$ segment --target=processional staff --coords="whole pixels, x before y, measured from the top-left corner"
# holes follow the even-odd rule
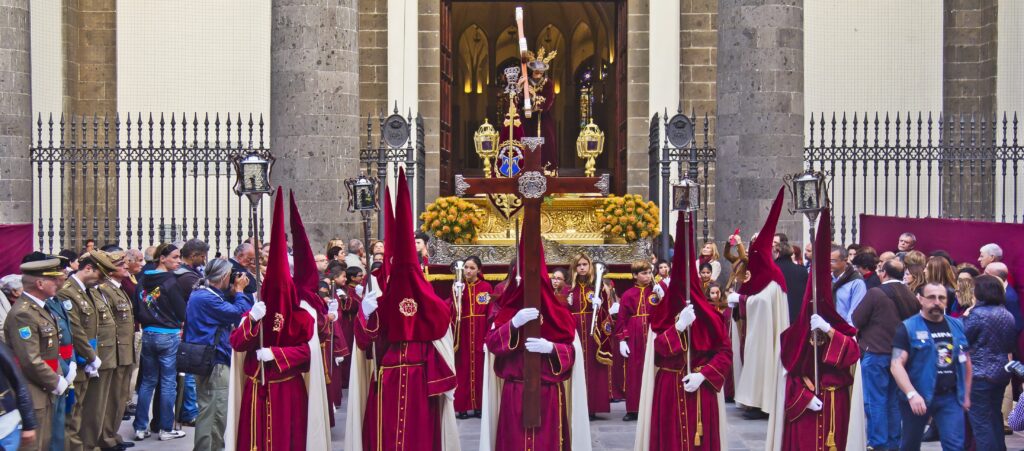
[[[810,244],[812,242],[811,261],[816,261],[819,250],[815,246],[816,236],[816,223],[822,208],[828,204],[828,200],[825,194],[824,186],[825,174],[811,169],[802,173],[786,177],[794,202],[794,212],[803,213],[809,222]],[[818,330],[812,328],[809,339],[813,349],[814,371],[814,379],[813,383],[815,396],[819,394],[820,379],[819,374],[818,347],[825,341]],[[811,302],[814,316],[818,314],[818,297],[817,272],[812,267],[811,274],[812,295]]]
[[[524,79],[528,79],[527,66],[528,50],[527,45],[527,41],[524,30],[524,15],[522,7],[515,7],[515,14],[518,30],[518,39],[521,62],[521,75]],[[524,116],[528,119],[532,117],[532,112],[533,108],[528,87],[524,87],[523,91],[524,107]]]
[[[673,210],[678,211],[681,220],[688,224],[691,220],[691,214],[699,209],[700,203],[700,187],[697,182],[686,176],[673,186]],[[685,270],[685,284],[686,306],[692,305],[691,280],[691,267],[694,263],[690,252],[692,228],[688,225],[684,228],[684,255],[686,263]],[[692,350],[692,327],[686,328],[687,344]],[[687,352],[686,357],[687,374],[692,373],[691,364],[691,352]]]

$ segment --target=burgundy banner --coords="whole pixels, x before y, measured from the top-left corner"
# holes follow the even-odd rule
[[[932,218],[902,218],[861,214],[860,218],[861,224],[861,243],[873,246],[880,253],[886,251],[896,251],[899,235],[904,232],[913,233],[917,239],[916,249],[926,253],[940,249],[948,252],[956,262],[970,262],[978,266],[979,249],[985,244],[996,243],[1003,249],[1003,261],[1008,267],[1018,293],[1024,288],[1024,224],[1017,224]]]
[[[0,276],[20,273],[20,264],[23,257],[33,251],[32,243],[33,229],[33,224],[0,224]]]

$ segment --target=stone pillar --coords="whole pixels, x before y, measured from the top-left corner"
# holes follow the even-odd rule
[[[69,125],[75,120],[80,126],[85,123],[86,137],[83,143],[80,135],[73,137],[69,130],[65,139],[68,147],[91,148],[94,137],[94,117],[99,136],[94,139],[100,143],[116,141],[115,116],[117,112],[116,37],[116,0],[62,0],[62,39],[64,54],[63,111]],[[113,177],[114,169],[110,161],[105,163],[96,162],[65,166],[64,198],[73,201],[65,202],[63,214],[69,225],[64,231],[62,247],[80,249],[87,239],[96,239],[100,245],[117,242],[112,225],[118,220],[118,202],[119,198],[118,177]],[[111,124],[110,137],[104,137],[104,116]],[[102,159],[89,152],[86,159],[90,161]]]
[[[998,0],[944,0],[943,55],[943,109],[948,122],[950,115],[957,121],[957,131],[961,114],[965,115],[965,120],[970,123],[972,114],[978,125],[985,117],[986,123],[992,120],[997,105],[997,74]],[[988,172],[981,173],[983,165],[978,165],[978,172],[953,156],[945,164],[943,181],[942,216],[969,219],[991,219],[994,211],[994,176]],[[984,131],[977,127],[971,136],[970,125],[966,127],[964,141],[967,146],[973,141],[980,147],[988,146],[996,136],[994,127],[990,123]],[[954,139],[959,139],[958,133],[953,135]]]
[[[379,132],[375,118],[382,113],[387,114],[391,111],[388,104],[388,4],[387,0],[362,0],[358,13],[359,29],[358,33],[359,53],[359,115],[364,119],[369,116],[373,118],[375,137]],[[365,136],[360,136],[360,143],[365,147]]]
[[[32,185],[29,152],[32,140],[31,69],[29,53],[30,47],[30,37],[29,0],[12,0],[0,3],[0,18],[6,19],[0,23],[0,81],[0,136],[0,224],[23,224],[32,222]]]
[[[717,160],[715,236],[724,240],[736,227],[740,228],[745,239],[760,228],[785,175],[801,171],[803,166],[804,127],[803,112],[803,0],[769,0],[754,2],[747,0],[718,0],[718,50],[717,95],[718,117],[716,131],[718,153]],[[805,241],[799,216],[783,214],[777,231],[787,233],[795,243]]]
[[[303,2],[272,0],[271,74],[271,112],[270,127],[271,149],[277,160],[274,170],[273,183],[294,191],[313,248],[325,246],[329,239],[362,237],[362,227],[358,217],[346,212],[344,180],[357,175],[358,167],[360,121],[359,117],[357,28],[358,24],[357,0],[311,0]]]

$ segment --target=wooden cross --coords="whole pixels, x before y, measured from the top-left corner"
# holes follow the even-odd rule
[[[522,199],[523,222],[522,237],[524,249],[539,249],[541,236],[540,219],[541,205],[545,196],[556,193],[598,193],[606,197],[609,190],[609,175],[604,173],[601,177],[547,177],[542,170],[538,148],[545,140],[541,137],[525,137],[520,140],[528,148],[524,156],[524,168],[517,176],[509,178],[465,178],[461,175],[455,175],[456,195],[460,197],[479,194],[515,194]],[[538,427],[540,423],[539,389],[540,381],[540,354],[527,352],[524,356],[524,380],[523,421],[526,428]],[[528,252],[521,256],[523,260],[524,307],[540,308],[540,255]],[[540,336],[539,321],[531,321],[525,325],[523,338]],[[582,369],[582,362],[578,362],[576,367]]]

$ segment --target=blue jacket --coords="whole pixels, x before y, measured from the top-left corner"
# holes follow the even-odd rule
[[[221,330],[214,363],[219,364],[229,365],[231,352],[229,337],[231,330],[238,325],[242,318],[252,307],[252,303],[244,293],[238,293],[229,301],[225,294],[214,288],[197,288],[192,293],[187,304],[186,319],[183,341],[190,343],[203,344],[213,344],[217,329]]]
[[[933,396],[936,379],[937,357],[936,347],[924,318],[918,314],[907,319],[902,323],[907,330],[910,341],[910,347],[906,369],[913,387],[926,403],[930,404]],[[963,406],[965,395],[966,367],[960,360],[960,353],[969,347],[963,325],[959,319],[946,315],[945,320],[949,326],[953,341],[953,360],[955,367],[957,396],[959,403]],[[928,337],[923,340],[917,337]]]

